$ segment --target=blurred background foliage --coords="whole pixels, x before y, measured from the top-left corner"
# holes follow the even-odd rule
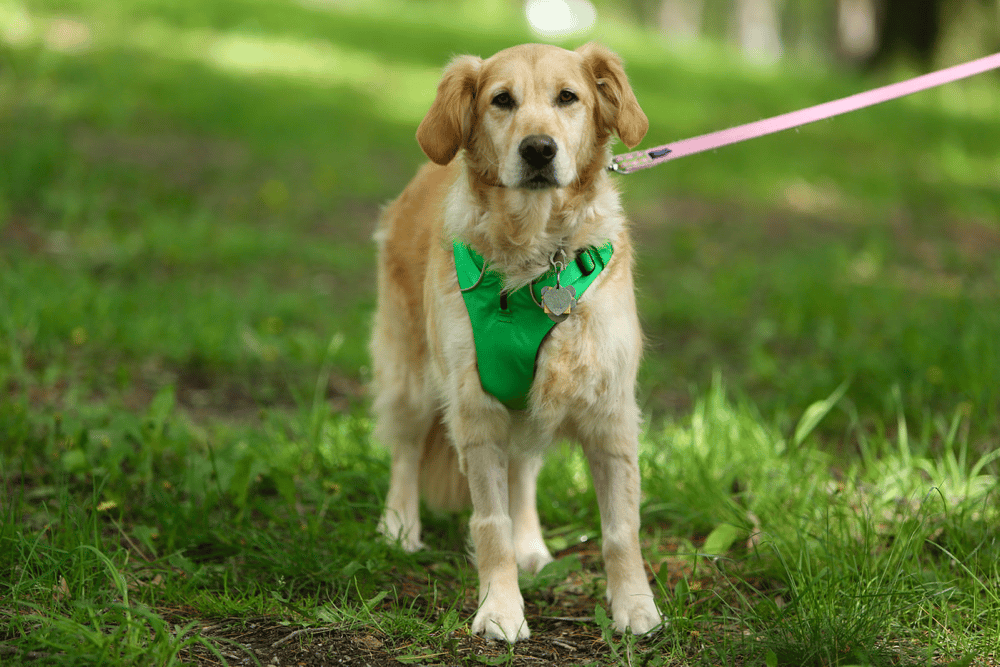
[[[0,0],[0,381],[9,400],[41,412],[97,400],[144,408],[163,385],[176,384],[179,405],[200,414],[235,416],[312,401],[317,375],[325,378],[324,394],[339,410],[364,403],[366,339],[374,292],[371,235],[380,206],[400,191],[423,159],[412,133],[431,102],[441,67],[456,53],[489,54],[518,42],[546,40],[572,47],[593,38],[621,52],[652,127],[643,145],[651,146],[815,104],[1000,49],[1000,4],[994,0],[628,0],[443,1],[437,0]],[[850,381],[841,410],[823,426],[837,442],[847,429],[891,428],[899,409],[923,424],[958,409],[983,448],[998,429],[1000,311],[995,307],[1000,277],[1000,146],[998,77],[989,74],[865,111],[688,159],[620,180],[640,248],[638,291],[649,345],[640,394],[653,415],[684,413],[720,370],[730,387],[787,430],[803,407]],[[532,7],[548,24],[528,25]]]
[[[838,61],[867,68],[884,66],[902,60],[913,61],[923,67],[964,60],[994,52],[1000,47],[1000,7],[994,0],[633,0],[623,3],[597,0],[596,4],[607,11],[616,6],[625,10],[636,20],[659,29],[668,37],[687,40],[710,39],[734,42],[747,58],[770,61],[785,57]]]

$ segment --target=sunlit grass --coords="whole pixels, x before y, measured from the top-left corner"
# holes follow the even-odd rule
[[[75,53],[112,48],[133,48],[150,55],[204,63],[225,72],[244,76],[261,75],[289,78],[324,87],[349,87],[368,99],[372,111],[393,122],[417,123],[432,99],[440,68],[422,67],[380,59],[371,52],[343,47],[326,40],[303,40],[262,35],[240,30],[218,31],[202,28],[179,28],[156,18],[129,24],[123,16],[111,17],[106,14],[95,20],[58,14],[31,13],[21,5],[6,5],[0,15],[0,27],[8,42],[20,48],[40,45],[53,50]]]

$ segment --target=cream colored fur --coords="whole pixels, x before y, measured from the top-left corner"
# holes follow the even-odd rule
[[[529,636],[516,568],[536,571],[553,559],[543,541],[536,508],[536,481],[545,449],[556,439],[569,438],[579,441],[589,462],[600,508],[608,596],[616,628],[644,634],[660,623],[640,551],[638,535],[640,488],[637,454],[640,414],[633,394],[642,345],[632,280],[632,247],[618,195],[605,170],[612,131],[631,147],[643,137],[648,126],[616,54],[590,43],[573,52],[542,44],[513,47],[485,60],[469,56],[457,57],[446,70],[434,103],[417,132],[418,142],[431,160],[383,214],[379,230],[378,301],[371,344],[376,437],[392,449],[391,482],[380,531],[409,551],[420,549],[419,491],[422,479],[426,497],[434,505],[455,508],[472,499],[470,530],[478,568],[480,607],[473,621],[472,631],[512,642]],[[484,392],[479,380],[471,325],[457,282],[451,246],[454,237],[472,245],[514,290],[545,272],[554,253],[562,247],[572,257],[583,248],[612,241],[615,255],[568,319],[555,327],[539,353],[527,411],[512,411]],[[550,136],[556,147],[547,188],[525,188],[527,166],[518,146],[529,135]]]

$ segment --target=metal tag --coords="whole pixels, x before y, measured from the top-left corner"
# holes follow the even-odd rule
[[[557,323],[566,319],[577,304],[575,288],[571,286],[565,287],[558,286],[556,287],[547,286],[542,288],[541,293],[541,301],[544,311],[553,321]]]

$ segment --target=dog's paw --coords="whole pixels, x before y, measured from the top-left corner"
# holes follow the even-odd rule
[[[392,543],[397,543],[406,553],[413,553],[423,549],[424,545],[419,538],[419,527],[407,527],[400,521],[397,514],[387,512],[382,518],[378,526],[379,533],[388,541]]]
[[[481,606],[472,623],[472,632],[483,636],[488,639],[501,640],[511,643],[526,639],[531,635],[524,617],[522,600],[499,601],[490,595]]]
[[[612,616],[617,631],[624,633],[627,628],[635,635],[643,635],[658,627],[661,623],[662,619],[651,595],[636,595],[612,605]]]
[[[516,561],[519,568],[525,571],[533,573],[537,573],[546,565],[554,560],[544,543],[539,539],[515,544],[515,549]]]

